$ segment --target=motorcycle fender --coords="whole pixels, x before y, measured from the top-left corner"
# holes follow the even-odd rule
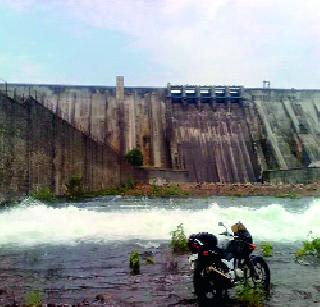
[[[260,260],[262,259],[264,261],[263,257],[254,255],[250,255],[249,260],[250,258],[250,262],[254,263],[252,264],[257,264],[259,261]]]

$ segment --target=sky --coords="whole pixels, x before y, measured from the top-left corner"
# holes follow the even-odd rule
[[[122,74],[125,78],[125,84],[133,86],[165,86],[169,82],[173,84],[235,84],[250,87],[262,87],[262,80],[270,80],[273,88],[320,88],[320,0],[314,0],[0,0],[0,78],[9,82],[51,84],[114,85],[116,76]]]

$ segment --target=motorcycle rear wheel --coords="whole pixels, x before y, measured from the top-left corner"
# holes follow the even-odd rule
[[[203,268],[202,270],[197,267],[197,263],[195,263],[195,265],[193,275],[193,280],[194,292],[195,294],[198,298],[199,302],[202,302],[207,300],[210,293],[211,294],[216,298],[220,299],[221,298],[223,294],[223,290],[221,289],[214,289],[209,283],[203,276]]]

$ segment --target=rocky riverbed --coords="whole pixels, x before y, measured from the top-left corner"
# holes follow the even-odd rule
[[[62,304],[81,306],[198,306],[197,300],[193,293],[192,280],[192,272],[187,261],[188,255],[172,255],[165,242],[128,242],[119,243],[97,244],[79,243],[73,246],[38,246],[24,249],[8,248],[0,250],[0,306],[7,306],[22,305],[26,294],[36,290],[40,291],[43,303],[52,306],[58,306]],[[272,281],[272,289],[270,299],[265,301],[265,306],[320,306],[320,265],[313,263],[298,264],[294,260],[295,245],[275,244],[274,249],[274,256],[267,261],[271,267]],[[141,275],[131,276],[128,265],[128,255],[133,249],[137,249],[141,257]],[[234,294],[231,290],[230,297],[223,302],[219,302],[219,306],[242,306],[234,299]],[[155,264],[145,264],[144,259],[152,254],[155,260]],[[216,305],[214,301],[209,301],[208,305]]]
[[[187,261],[188,255],[173,256],[168,247],[171,232],[178,224],[183,223],[186,235],[206,230],[217,235],[221,230],[217,223],[223,221],[228,227],[238,221],[242,221],[248,228],[258,246],[265,240],[273,245],[273,257],[267,260],[271,268],[272,289],[270,298],[265,301],[265,306],[320,306],[320,263],[310,261],[299,263],[295,262],[294,253],[307,238],[309,230],[319,237],[320,231],[319,220],[320,200],[310,197],[301,197],[296,199],[268,197],[221,197],[169,199],[138,197],[106,196],[75,203],[58,203],[47,205],[32,199],[27,199],[17,206],[0,209],[0,306],[22,306],[27,298],[38,299],[51,306],[63,305],[90,306],[198,306],[192,285],[192,272]],[[128,259],[131,250],[138,250],[141,258],[141,274],[134,276],[130,275]],[[231,290],[230,298],[222,302],[209,301],[207,306],[240,306]],[[144,264],[144,257],[154,256],[155,264]],[[219,235],[219,240],[226,238]]]

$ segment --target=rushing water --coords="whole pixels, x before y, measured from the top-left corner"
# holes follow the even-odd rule
[[[217,233],[222,230],[217,225],[220,220],[230,226],[233,222],[241,221],[245,224],[256,240],[263,240],[283,242],[301,241],[305,239],[310,231],[316,235],[320,235],[320,199],[305,198],[292,200],[267,197],[232,198],[228,197],[215,197],[207,199],[182,199],[168,200],[160,199],[107,197],[86,202],[74,204],[58,204],[54,206],[47,206],[31,199],[27,199],[15,208],[3,210],[0,214],[0,246],[8,245],[63,244],[74,244],[80,242],[102,243],[106,241],[139,239],[144,240],[168,240],[170,231],[174,229],[177,224],[183,223],[187,234],[203,231]]]
[[[26,292],[35,289],[43,290],[45,302],[77,304],[86,298],[93,300],[97,294],[106,293],[111,305],[127,306],[133,302],[137,306],[165,306],[169,304],[192,305],[194,301],[192,290],[191,272],[184,257],[180,260],[178,274],[168,274],[165,269],[167,261],[164,257],[170,233],[178,224],[183,223],[187,235],[201,231],[206,231],[217,234],[223,230],[217,225],[220,220],[230,227],[234,222],[241,221],[247,226],[255,241],[272,241],[274,248],[274,257],[269,260],[272,274],[273,294],[270,306],[308,306],[320,302],[320,270],[318,265],[302,266],[294,262],[294,252],[308,236],[310,230],[314,236],[320,236],[320,199],[307,198],[293,199],[282,199],[270,197],[246,197],[242,198],[222,197],[178,199],[127,198],[117,196],[98,198],[73,204],[65,203],[46,205],[32,199],[26,199],[17,206],[0,210],[0,305],[17,301],[21,303]],[[128,255],[132,249],[137,249],[143,254],[144,250],[152,250],[156,259],[155,266],[142,266],[142,275],[137,279],[128,274]]]

